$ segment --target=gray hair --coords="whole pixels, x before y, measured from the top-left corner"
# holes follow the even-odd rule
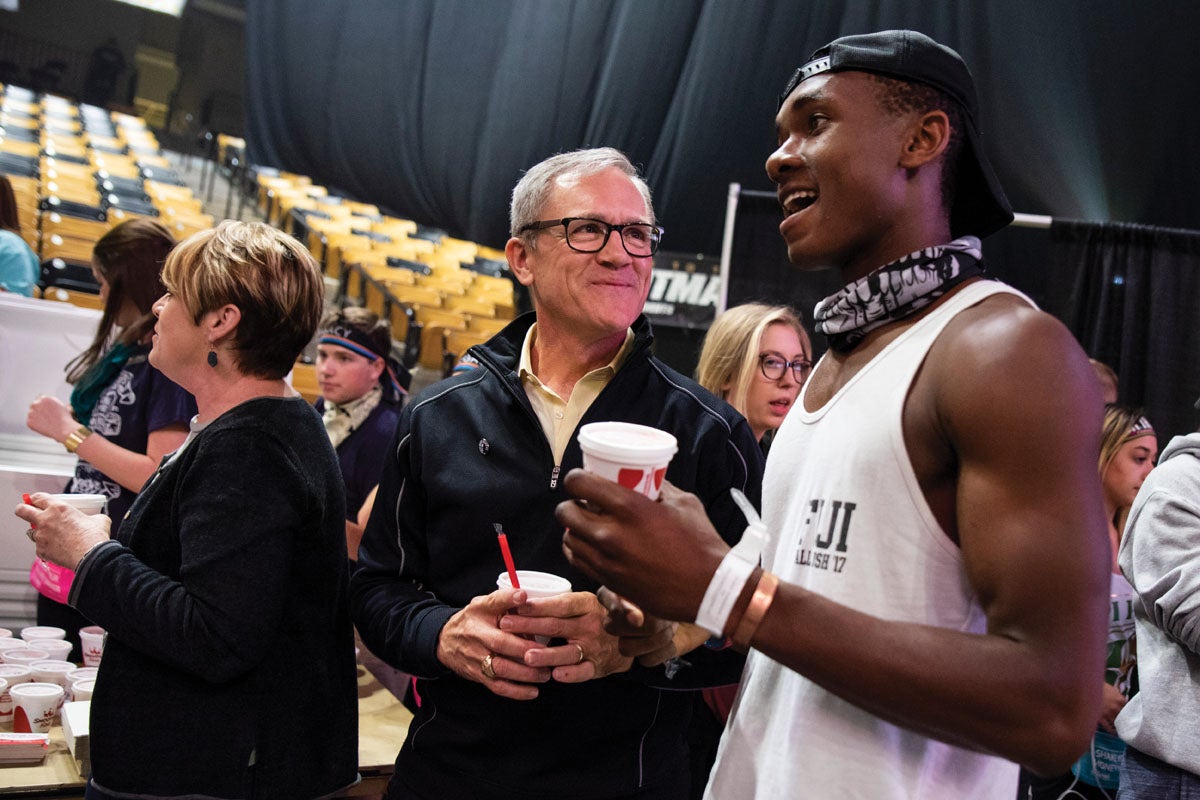
[[[614,167],[629,177],[644,199],[646,210],[652,223],[656,222],[649,187],[638,173],[637,169],[622,152],[610,147],[577,150],[552,156],[530,168],[522,177],[513,190],[510,208],[510,236],[517,237],[525,225],[538,221],[555,181],[564,175],[579,178],[594,175]],[[526,232],[527,244],[532,244],[531,232]]]

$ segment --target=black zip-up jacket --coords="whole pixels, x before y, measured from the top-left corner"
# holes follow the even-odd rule
[[[697,651],[686,658],[691,664],[669,680],[663,668],[640,668],[581,684],[546,683],[535,701],[508,701],[446,669],[436,658],[438,637],[447,620],[475,597],[493,592],[503,567],[493,524],[502,524],[518,567],[567,576],[576,591],[596,591],[598,583],[568,565],[562,550],[562,528],[553,517],[556,505],[568,498],[559,476],[582,464],[581,450],[574,436],[558,465],[517,374],[521,346],[534,319],[532,313],[516,320],[490,341],[471,350],[482,367],[428,387],[403,410],[352,581],[352,608],[359,631],[372,653],[419,677],[421,704],[396,762],[397,776],[426,797],[485,798],[673,798],[685,796],[688,778],[686,731],[693,701],[690,687],[736,682],[741,658],[732,652]],[[747,422],[731,407],[650,355],[650,324],[641,316],[634,324],[635,342],[626,360],[580,421],[620,420],[652,426],[674,433],[680,446],[665,475],[672,483],[701,497],[716,528],[732,543],[747,526],[728,491],[735,486],[759,505],[763,458]]]

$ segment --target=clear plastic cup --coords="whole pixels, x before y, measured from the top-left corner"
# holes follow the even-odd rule
[[[657,499],[667,467],[678,448],[677,439],[671,434],[655,428],[626,422],[608,421],[587,424],[581,427],[578,438],[582,452],[584,469],[642,494],[653,500]]]

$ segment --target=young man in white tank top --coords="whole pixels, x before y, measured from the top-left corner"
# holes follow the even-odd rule
[[[1048,774],[1064,771],[1085,748],[1099,715],[1109,558],[1095,458],[1102,412],[1088,360],[1067,330],[1012,289],[982,277],[980,239],[1011,222],[1012,212],[982,149],[973,80],[958,54],[914,31],[889,31],[839,39],[814,53],[786,88],[776,120],[779,146],[766,162],[786,217],[780,227],[791,261],[802,270],[837,267],[848,286],[816,307],[817,328],[831,344],[773,445],[763,489],[766,542],[760,560],[730,551],[713,531],[695,498],[666,486],[658,504],[580,471],[568,475],[566,489],[589,504],[565,503],[558,508],[571,561],[655,615],[699,624],[750,653],[742,686],[707,792],[712,798],[997,798],[1014,798],[1018,763]]]

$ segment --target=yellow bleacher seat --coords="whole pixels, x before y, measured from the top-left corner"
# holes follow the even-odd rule
[[[467,295],[449,295],[444,300],[444,308],[475,316],[496,317],[496,308],[494,304],[482,299]]]
[[[293,367],[291,378],[293,388],[309,403],[314,403],[320,395],[320,389],[316,374],[316,369],[314,365],[301,362],[296,362]]]
[[[40,153],[41,149],[38,143],[15,140],[10,138],[0,139],[0,151],[17,155],[28,157],[37,157]]]
[[[91,262],[94,240],[77,238],[58,234],[52,234],[48,236],[43,233],[38,251],[41,259],[45,260],[58,257],[75,261]]]
[[[495,318],[491,318],[479,316],[471,316],[467,324],[468,329],[487,336],[489,338],[497,333],[509,324],[510,319]]]
[[[41,219],[41,231],[43,235],[56,234],[93,241],[104,235],[111,227],[108,222],[94,219],[86,219],[62,214],[53,211],[43,212]]]
[[[402,302],[419,305],[425,308],[441,308],[443,301],[443,294],[438,290],[420,286],[404,286],[396,285],[390,289],[393,295]]]
[[[51,287],[44,292],[43,299],[70,303],[79,307],[99,310],[103,310],[103,304],[98,294],[94,294],[66,289],[58,287]]]
[[[478,331],[466,330],[448,329],[445,334],[444,357],[444,368],[447,374],[466,351],[470,347],[488,341],[492,336]]]
[[[423,367],[440,371],[444,369],[446,338],[449,332],[457,330],[466,332],[464,328],[437,324],[423,323],[418,363]]]

